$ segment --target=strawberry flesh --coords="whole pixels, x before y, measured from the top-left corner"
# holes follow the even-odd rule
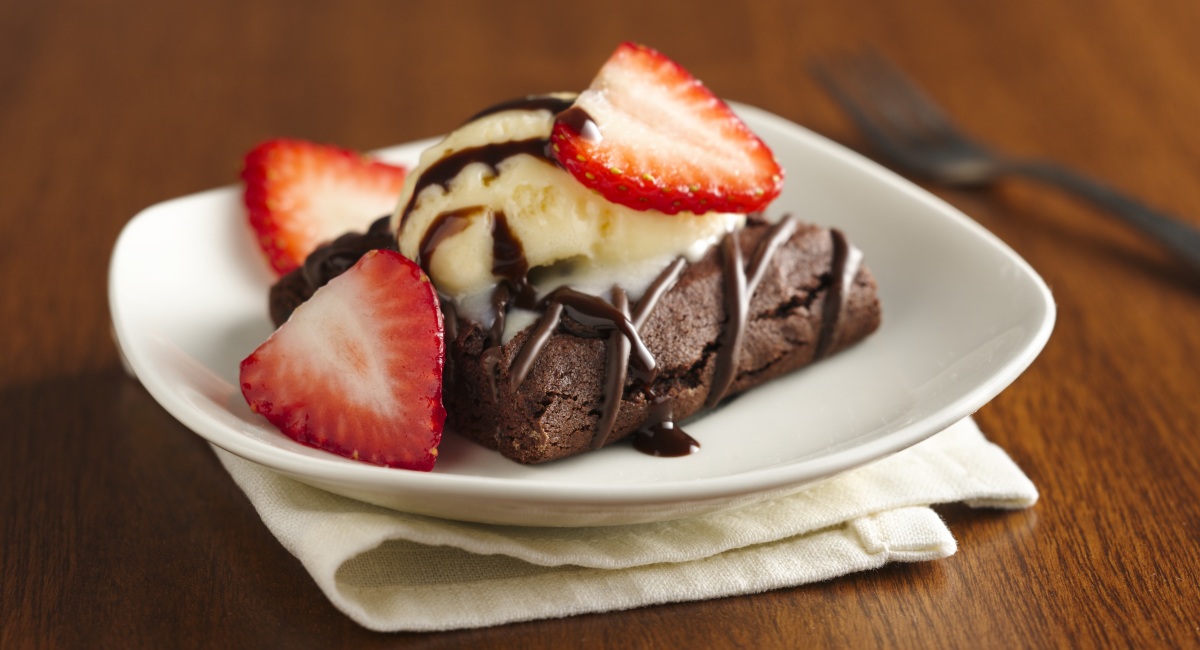
[[[358,263],[320,289],[293,313],[291,318],[240,364],[240,387],[249,407],[296,441],[350,458],[378,465],[426,471],[433,469],[446,415],[442,401],[442,375],[444,360],[443,320],[434,288],[417,265],[392,250],[369,251]]]
[[[268,262],[281,276],[302,265],[305,257],[319,245],[349,231],[363,231],[376,219],[395,210],[407,169],[373,160],[353,151],[291,139],[276,139],[262,143],[246,155],[241,176],[245,186],[243,196],[250,222]]]
[[[727,105],[678,64],[653,49],[633,43],[625,43],[609,58],[588,89],[579,95],[574,105],[557,117],[551,136],[551,151],[557,162],[581,183],[613,202],[640,210],[654,209],[671,215],[686,210],[700,215],[711,211],[745,213],[761,210],[780,193],[784,173],[767,147]]]

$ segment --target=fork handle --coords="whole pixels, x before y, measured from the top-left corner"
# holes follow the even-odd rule
[[[1014,164],[1012,172],[1053,184],[1070,191],[1109,211],[1160,242],[1186,262],[1195,270],[1200,271],[1200,230],[1184,222],[1151,208],[1139,201],[1089,177],[1057,164],[1039,161],[1030,161]]]

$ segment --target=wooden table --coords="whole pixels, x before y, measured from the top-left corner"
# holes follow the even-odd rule
[[[0,646],[118,647],[133,639],[147,647],[363,647],[376,645],[521,647],[1020,646],[1185,646],[1200,643],[1200,280],[1153,245],[1097,211],[1043,188],[1016,182],[988,191],[935,191],[1006,241],[1044,276],[1059,305],[1058,325],[1044,353],[1016,383],[978,413],[979,424],[1024,468],[1043,493],[1035,509],[1013,513],[941,509],[961,547],[941,562],[894,566],[825,583],[763,594],[443,634],[380,635],[363,630],[330,606],[298,563],[274,540],[203,441],[167,415],[121,368],[110,335],[105,271],[115,237],[137,210],[162,200],[233,182],[242,153],[262,138],[288,135],[368,149],[438,134],[482,105],[527,92],[581,88],[620,39],[646,41],[679,60],[723,95],[765,108],[861,150],[861,138],[805,71],[809,57],[871,45],[893,58],[926,86],[964,126],[1014,152],[1043,155],[1080,167],[1200,226],[1200,3],[1184,0],[1139,3],[919,0],[901,3],[795,0],[746,3],[549,2],[397,3],[206,2],[3,0],[0,6],[0,410],[6,420],[0,461]]]

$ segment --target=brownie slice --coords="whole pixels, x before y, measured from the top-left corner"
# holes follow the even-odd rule
[[[517,387],[512,380],[513,362],[531,335],[531,326],[502,346],[490,347],[488,330],[462,319],[448,333],[444,398],[450,425],[456,430],[520,463],[542,463],[590,450],[604,407],[609,335],[573,318],[569,309]],[[852,266],[853,280],[844,284],[834,273],[846,251],[845,240],[836,232],[801,223],[771,257],[749,301],[740,349],[728,389],[719,394],[728,397],[804,366],[862,340],[879,326],[881,313],[874,276],[864,267]],[[682,420],[706,407],[725,342],[727,274],[721,247],[714,247],[702,260],[686,266],[672,287],[664,294],[637,332],[657,363],[657,374],[648,386],[629,373],[607,445],[627,437],[644,425],[651,414],[651,397],[671,400],[674,420]],[[758,222],[737,233],[742,260],[750,261],[771,228]]]
[[[279,278],[270,288],[268,300],[269,315],[277,328],[286,322],[295,308],[310,298],[315,291],[351,267],[368,251],[378,249],[396,250],[395,238],[390,231],[390,216],[385,215],[373,222],[365,233],[350,232],[320,246],[307,256],[304,264]]]

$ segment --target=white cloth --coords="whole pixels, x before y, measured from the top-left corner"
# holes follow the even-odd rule
[[[736,509],[667,522],[596,528],[521,528],[450,521],[392,511],[309,487],[218,449],[217,455],[277,538],[300,561],[335,606],[362,626],[378,631],[425,631],[467,628],[757,592],[818,581],[899,561],[924,561],[947,557],[956,551],[955,539],[929,504],[961,502],[977,507],[1026,508],[1037,501],[1037,489],[1001,449],[987,441],[969,417],[910,449],[826,481],[797,494]]]

